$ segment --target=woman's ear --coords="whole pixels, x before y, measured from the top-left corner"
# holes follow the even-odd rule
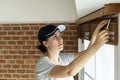
[[[46,47],[48,47],[47,42],[48,41],[43,41],[43,45]]]

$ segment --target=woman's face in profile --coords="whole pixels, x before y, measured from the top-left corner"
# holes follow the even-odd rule
[[[63,50],[63,41],[62,34],[57,30],[53,35],[48,38],[46,42],[46,46],[48,50],[55,50],[59,51]]]

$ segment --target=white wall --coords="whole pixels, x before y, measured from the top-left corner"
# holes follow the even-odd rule
[[[119,32],[118,33],[118,38],[119,36],[118,41],[119,39],[118,44],[119,47],[118,48],[118,54],[117,52],[118,56],[118,62],[117,60],[118,64],[117,62],[118,66],[118,71],[117,69],[118,73],[118,80],[120,80],[120,15],[119,13],[118,23],[119,21],[118,28]]]
[[[76,10],[75,1],[73,0],[0,0],[0,23],[42,23],[59,22],[75,22],[76,18],[77,18],[77,14]]]
[[[115,47],[116,50],[115,51],[116,55],[115,53],[115,65],[116,63],[115,68],[115,72],[116,72],[115,76],[115,80],[120,80],[120,13],[118,17],[118,23],[119,21],[118,26],[118,45],[116,46]]]
[[[114,3],[120,3],[120,0],[75,0],[76,4],[77,12],[77,16],[78,14],[77,18],[79,18],[88,14],[98,9],[103,7],[105,5],[103,4]]]

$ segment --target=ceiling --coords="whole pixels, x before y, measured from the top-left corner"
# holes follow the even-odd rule
[[[96,10],[104,6],[104,4],[113,3],[120,3],[120,0],[75,0],[77,11],[77,18],[79,18],[86,15],[86,14],[91,13],[91,12]]]
[[[79,18],[84,16],[104,6],[104,4],[113,3],[120,3],[120,0],[51,0],[53,1],[49,0],[0,0],[0,12],[1,10],[0,17],[0,23],[53,23],[70,23],[74,22]]]

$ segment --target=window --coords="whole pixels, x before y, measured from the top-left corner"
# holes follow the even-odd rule
[[[106,44],[98,50],[96,54],[91,57],[89,61],[88,61],[84,67],[83,74],[84,78],[80,80],[114,80],[114,47],[115,46]],[[84,49],[86,49],[89,43],[89,42],[88,40],[84,40],[84,45],[83,43]]]

